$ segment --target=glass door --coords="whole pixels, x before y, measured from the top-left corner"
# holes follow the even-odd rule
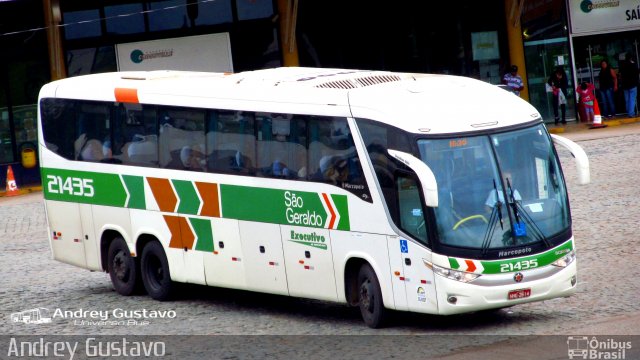
[[[10,163],[14,161],[14,156],[12,135],[12,127],[10,119],[10,110],[8,102],[8,90],[7,69],[5,63],[0,60],[0,164]]]
[[[583,81],[587,81],[593,83],[596,88],[596,94],[600,103],[603,101],[599,88],[600,62],[605,59],[618,75],[620,63],[624,60],[626,54],[631,54],[638,64],[638,51],[640,32],[636,31],[611,34],[607,34],[579,37],[573,38],[576,69],[576,77],[579,83]],[[619,115],[626,113],[625,106],[624,95],[621,88],[613,94],[615,113]]]
[[[530,102],[540,113],[546,123],[554,123],[554,117],[552,94],[546,92],[546,84],[550,77],[554,72],[556,68],[561,67],[567,76],[568,84],[566,112],[566,118],[568,121],[575,120],[575,89],[573,89],[573,76],[571,71],[568,40],[565,36],[559,38],[555,38],[531,41],[524,41],[524,49],[529,90]]]

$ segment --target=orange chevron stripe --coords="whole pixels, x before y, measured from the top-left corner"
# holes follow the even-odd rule
[[[323,196],[324,201],[328,208],[331,216],[328,228],[331,229],[333,229],[336,218],[337,218],[335,212],[327,195],[328,194],[322,193],[322,198]]]
[[[174,216],[164,215],[164,219],[171,233],[171,237],[169,245],[170,248],[178,248],[182,249],[183,245],[181,233],[181,220],[180,222],[181,217]]]
[[[219,200],[218,189],[218,185],[214,183],[209,183],[195,182],[196,187],[198,191],[203,202],[203,205],[199,215],[204,216],[216,217],[220,217]]]
[[[192,249],[195,240],[195,236],[190,227],[188,223],[187,218],[183,217],[180,217],[180,224],[182,244],[182,247],[186,249]]]
[[[469,260],[465,260],[465,262],[467,265],[467,272],[474,272],[476,270],[476,266],[473,261]]]
[[[165,221],[171,233],[171,237],[169,245],[170,248],[188,249],[192,249],[196,238],[189,225],[187,218],[178,216],[163,215]]]
[[[177,198],[171,185],[170,181],[168,179],[164,179],[147,177],[147,181],[150,187],[156,201],[159,207],[161,212],[174,212],[176,207],[177,202]]]

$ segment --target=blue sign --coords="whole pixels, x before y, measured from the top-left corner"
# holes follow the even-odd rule
[[[527,232],[525,223],[521,221],[517,223],[514,223],[513,228],[514,226],[514,232],[516,237],[522,237],[527,236]]]
[[[401,239],[400,241],[400,245],[401,253],[408,253],[408,245],[407,240]]]

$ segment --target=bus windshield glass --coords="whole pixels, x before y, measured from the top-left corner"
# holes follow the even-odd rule
[[[548,245],[548,239],[568,229],[570,225],[566,190],[562,174],[549,137],[542,124],[530,128],[490,135],[449,138],[447,139],[417,140],[421,158],[434,172],[438,186],[439,205],[435,210],[438,238],[442,245],[465,248],[488,250],[520,246],[542,242]]]

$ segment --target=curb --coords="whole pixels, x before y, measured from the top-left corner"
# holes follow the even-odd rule
[[[35,192],[42,191],[42,186],[40,185],[35,185],[31,186],[28,186],[20,188],[19,189],[19,195],[16,196],[19,196],[29,194]],[[0,197],[9,197],[7,196],[6,195],[6,191],[2,191],[1,193],[0,191]]]
[[[555,134],[559,134],[567,132],[571,132],[577,130],[585,130],[590,129],[593,124],[589,123],[575,123],[568,127],[566,125],[557,127],[548,128],[549,133]],[[640,117],[636,117],[632,118],[625,118],[619,119],[603,120],[602,123],[603,127],[611,127],[624,125],[628,124],[639,123],[640,121]]]

